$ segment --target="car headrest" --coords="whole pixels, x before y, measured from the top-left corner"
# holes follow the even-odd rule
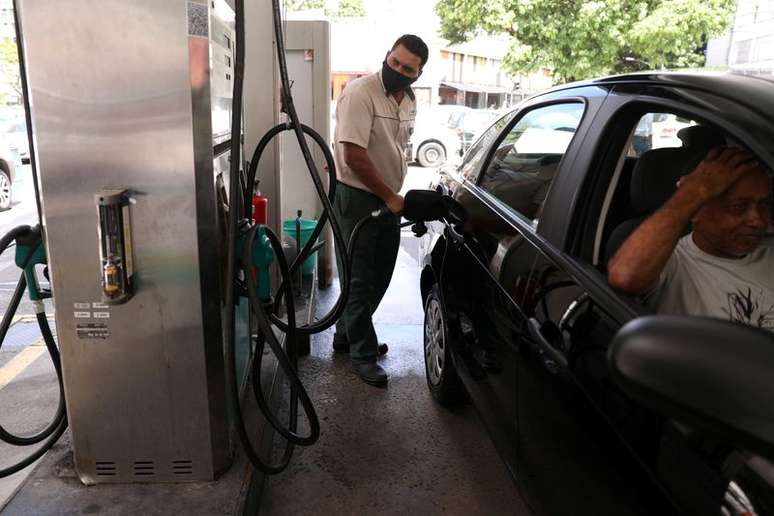
[[[705,157],[709,149],[701,147],[695,148],[683,147],[681,148],[665,148],[655,149],[645,152],[638,160],[633,170],[630,188],[630,196],[634,210],[640,215],[649,214],[657,209],[672,196],[676,189],[676,184],[679,178],[691,172]]]
[[[694,125],[682,129],[678,131],[677,136],[682,142],[683,147],[709,149],[718,146],[725,145],[726,141],[722,132],[716,129],[710,127],[698,125]]]

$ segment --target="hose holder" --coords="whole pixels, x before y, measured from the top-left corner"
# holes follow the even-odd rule
[[[34,270],[36,265],[47,265],[47,258],[45,248],[43,244],[40,226],[36,226],[28,232],[16,237],[15,264],[24,271],[30,301],[37,302],[51,297],[50,291],[46,290],[41,290]]]
[[[260,301],[265,304],[270,305],[272,301],[270,275],[270,267],[274,261],[274,253],[269,239],[266,234],[264,225],[260,225],[255,238],[252,243],[252,267],[243,267],[244,270],[249,270],[257,280],[258,290]],[[237,257],[243,256],[246,235],[251,226],[244,224],[240,233],[236,245]],[[246,297],[246,291],[244,295]]]

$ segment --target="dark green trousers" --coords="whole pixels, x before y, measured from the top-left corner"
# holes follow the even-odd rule
[[[342,316],[336,324],[336,339],[344,338],[350,343],[350,358],[357,361],[366,361],[375,360],[378,355],[378,342],[372,320],[372,316],[382,299],[389,285],[395,265],[400,243],[399,217],[390,215],[368,223],[362,229],[353,249],[351,269],[349,298]],[[384,202],[375,195],[368,192],[339,183],[337,186],[334,212],[340,223],[344,237],[348,241],[357,223],[374,211],[385,207]],[[341,257],[337,255],[338,270],[342,270]],[[340,282],[343,275],[339,272]]]

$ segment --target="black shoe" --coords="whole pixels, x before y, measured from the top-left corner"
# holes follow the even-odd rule
[[[339,353],[346,354],[350,352],[350,345],[345,337],[341,337],[337,334],[334,334],[333,343],[333,348],[335,353]],[[388,345],[385,343],[378,343],[378,353],[380,356],[385,355],[388,351]]]
[[[370,361],[366,362],[352,362],[352,368],[356,375],[367,384],[378,386],[383,386],[387,384],[389,377],[382,367],[378,365],[375,361]]]

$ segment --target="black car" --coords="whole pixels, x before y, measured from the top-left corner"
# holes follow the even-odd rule
[[[425,360],[429,390],[442,404],[471,399],[529,507],[536,514],[567,515],[774,514],[774,335],[770,331],[717,319],[656,315],[637,299],[617,293],[606,281],[606,262],[629,233],[673,194],[678,176],[671,164],[703,156],[717,144],[743,146],[774,171],[774,81],[757,76],[668,74],[619,76],[563,86],[528,100],[482,133],[456,168],[443,170],[433,188],[456,199],[465,215],[433,223],[421,243],[422,266],[421,288],[425,309]],[[681,120],[674,141],[648,137],[633,146],[635,129],[646,115],[659,120]]]

